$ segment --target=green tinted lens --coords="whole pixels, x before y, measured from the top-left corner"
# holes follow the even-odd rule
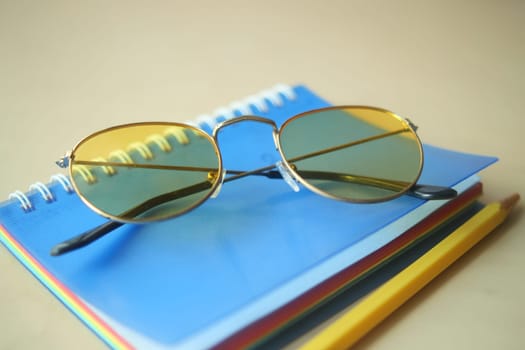
[[[343,107],[325,109],[304,114],[294,118],[283,125],[280,134],[281,153],[303,184],[315,191],[327,196],[350,201],[363,202],[373,202],[385,200],[398,196],[407,190],[417,181],[422,167],[423,157],[420,141],[406,121],[385,110],[367,107]]]
[[[220,155],[211,137],[196,128],[180,124],[160,123],[142,123],[121,126],[104,130],[88,137],[79,143],[72,152],[71,159],[70,174],[74,185],[81,198],[96,211],[115,220],[136,222],[162,219],[178,215],[198,205],[208,197],[214,189],[219,179],[220,169]]]

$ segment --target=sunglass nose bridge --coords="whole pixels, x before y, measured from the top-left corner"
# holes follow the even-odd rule
[[[266,118],[257,116],[249,115],[241,116],[226,120],[218,124],[214,129],[212,135],[217,143],[218,132],[223,128],[227,126],[245,121],[251,121],[263,123],[272,126],[273,130],[274,140],[278,131],[277,124],[273,120]]]

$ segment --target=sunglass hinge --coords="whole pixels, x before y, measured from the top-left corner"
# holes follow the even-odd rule
[[[71,152],[67,152],[65,155],[58,159],[55,163],[61,168],[67,168],[69,165],[70,160],[70,156]]]
[[[410,127],[411,128],[412,128],[414,132],[417,131],[418,127],[418,126],[413,123],[410,119],[406,118],[405,119],[406,121]]]

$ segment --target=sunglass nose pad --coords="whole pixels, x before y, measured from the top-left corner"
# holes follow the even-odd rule
[[[292,174],[289,170],[283,163],[282,161],[277,161],[276,166],[282,177],[285,181],[292,189],[295,192],[299,192],[300,188],[297,182],[294,178]]]

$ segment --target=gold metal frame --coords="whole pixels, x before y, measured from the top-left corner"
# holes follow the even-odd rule
[[[416,127],[407,119],[402,118],[387,110],[368,106],[355,106],[348,105],[323,108],[301,113],[290,118],[279,128],[273,120],[259,116],[247,115],[229,119],[216,125],[211,136],[202,130],[194,126],[175,122],[149,122],[125,124],[104,129],[87,136],[76,144],[72,151],[60,159],[57,164],[62,167],[68,167],[71,181],[75,190],[84,203],[92,210],[113,220],[57,245],[52,250],[51,255],[59,255],[86,245],[110,232],[125,223],[146,223],[160,219],[127,220],[104,212],[93,205],[81,194],[74,180],[73,173],[73,164],[75,160],[75,151],[86,141],[100,134],[119,128],[144,125],[156,125],[177,126],[189,129],[206,138],[213,145],[218,161],[218,169],[187,167],[182,167],[186,170],[210,171],[213,176],[209,176],[208,181],[175,191],[177,193],[169,193],[166,200],[172,200],[193,190],[200,191],[211,182],[207,195],[193,205],[178,213],[162,219],[174,218],[196,208],[217,192],[223,183],[251,175],[261,175],[273,178],[284,178],[283,174],[275,170],[276,164],[248,171],[224,170],[219,146],[218,135],[221,129],[230,125],[245,121],[260,122],[271,126],[275,146],[280,155],[284,168],[293,179],[315,193],[328,198],[349,202],[360,203],[382,202],[396,198],[410,191],[421,198],[430,199],[442,199],[451,198],[457,194],[454,190],[438,186],[416,185],[422,171],[424,160],[422,144],[416,132]],[[337,181],[359,182],[371,185],[394,189],[403,188],[398,193],[376,200],[354,200],[337,196],[321,190],[312,184],[300,174],[292,162],[299,160],[401,133],[402,132],[411,132],[417,142],[420,158],[419,170],[412,183],[348,174],[343,174],[312,171],[302,171],[313,177],[331,179]],[[285,158],[281,145],[281,139],[282,133],[290,122],[307,115],[331,110],[356,108],[373,110],[387,114],[400,121],[404,128],[311,153],[290,159]],[[162,169],[180,169],[181,167],[175,166],[147,165],[132,165],[125,163],[90,161],[81,161],[84,165],[150,167]],[[165,200],[166,194],[151,199],[130,210],[147,210],[149,205]],[[231,175],[226,178],[225,174]]]
[[[372,203],[386,201],[401,196],[415,184],[419,178],[423,165],[423,151],[421,142],[412,124],[408,121],[387,110],[368,106],[336,106],[308,111],[294,116],[285,121],[280,129],[273,120],[259,116],[247,115],[227,120],[215,126],[211,136],[199,128],[187,124],[174,122],[147,122],[126,124],[115,126],[98,131],[86,137],[77,143],[69,155],[69,175],[72,180],[74,164],[135,167],[146,168],[209,171],[217,171],[218,176],[213,177],[213,181],[208,194],[189,208],[171,216],[167,216],[161,219],[169,219],[184,214],[200,205],[213,195],[221,184],[236,179],[270,170],[276,168],[275,164],[249,171],[235,171],[235,174],[229,177],[224,177],[222,158],[219,145],[218,137],[220,130],[230,125],[247,121],[263,123],[271,126],[275,146],[287,171],[292,174],[294,179],[313,192],[328,198],[353,203]],[[298,172],[293,162],[307,158],[398,134],[403,132],[412,132],[417,142],[420,157],[419,172],[412,183],[396,184],[389,180],[381,179],[373,179],[361,177],[364,182],[380,184],[394,188],[405,187],[393,195],[379,199],[361,200],[337,196],[322,190],[313,185]],[[143,125],[161,125],[182,127],[193,131],[199,135],[206,138],[213,146],[218,160],[219,170],[193,167],[179,167],[155,165],[142,165],[113,162],[91,161],[75,161],[75,151],[86,142],[99,135],[117,129],[132,127]],[[282,133],[291,122],[309,115],[331,110],[351,110],[354,109],[366,109],[373,110],[390,115],[400,121],[400,125],[404,125],[404,129],[370,137],[316,152],[307,154],[291,159],[286,158],[281,146]],[[107,213],[92,204],[81,192],[74,179],[72,183],[75,190],[86,205],[95,212],[112,220],[127,223],[145,223],[160,220],[153,219],[130,220]],[[334,174],[333,178],[340,178],[344,175]],[[345,175],[355,178],[357,176]]]
[[[156,125],[177,126],[187,128],[194,131],[200,136],[204,137],[213,145],[215,153],[217,157],[219,166],[217,170],[218,176],[213,179],[212,185],[207,195],[190,207],[174,215],[162,218],[162,220],[169,219],[182,215],[194,209],[199,206],[213,195],[217,188],[223,182],[223,166],[221,154],[217,144],[213,138],[209,134],[198,128],[187,124],[174,122],[141,122],[135,123],[124,124],[107,128],[91,134],[79,141],[68,155],[68,172],[74,189],[84,203],[92,210],[97,213],[114,221],[125,223],[145,223],[159,221],[159,219],[130,220],[107,213],[93,205],[81,192],[77,186],[73,176],[73,166],[75,165],[75,152],[82,144],[99,135],[113,130],[128,127],[147,125]],[[91,164],[115,166],[136,167],[152,167],[150,166],[142,166],[134,164],[105,162],[82,161],[76,164]],[[216,169],[207,169],[214,171]],[[157,167],[161,168],[162,166]]]
[[[351,203],[374,203],[386,201],[399,197],[406,193],[412,186],[416,184],[422,172],[424,161],[424,154],[421,141],[416,132],[417,127],[407,119],[401,117],[388,110],[375,107],[359,105],[345,105],[341,106],[333,106],[304,112],[287,119],[279,129],[277,139],[277,148],[284,163],[288,169],[300,183],[311,191],[325,197],[332,199],[339,200]],[[301,176],[293,166],[289,163],[303,158],[304,156],[290,160],[287,160],[282,150],[280,141],[282,132],[290,122],[308,115],[331,110],[345,110],[347,109],[368,109],[384,113],[391,116],[400,121],[401,125],[405,124],[405,129],[398,131],[402,132],[408,131],[413,133],[417,142],[420,159],[419,170],[413,182],[408,185],[404,190],[387,197],[381,198],[381,200],[358,200],[339,197],[321,190],[311,184]],[[365,138],[354,143],[340,146],[341,147],[348,147],[377,139],[378,137]],[[391,135],[378,135],[382,137]]]

